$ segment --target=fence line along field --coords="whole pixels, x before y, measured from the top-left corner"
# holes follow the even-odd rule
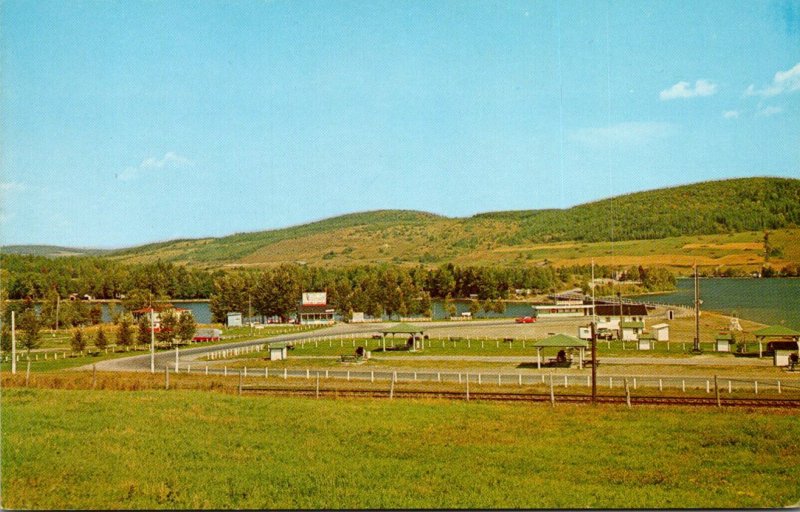
[[[125,392],[118,391],[23,389],[7,387],[2,396],[3,506],[9,508],[468,508],[701,507],[780,507],[796,503],[800,490],[794,469],[800,465],[800,417],[796,411],[633,408],[614,406],[531,405],[413,400],[307,399],[234,395],[185,390]]]

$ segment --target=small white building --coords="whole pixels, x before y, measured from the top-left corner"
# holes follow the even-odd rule
[[[656,341],[654,333],[641,333],[638,338],[638,350],[652,350],[655,346],[655,341]]]
[[[655,341],[669,341],[669,325],[665,323],[661,323],[650,326],[650,330],[653,335]]]
[[[363,312],[353,312],[352,315],[351,322],[354,323],[363,323],[365,320],[365,313]]]
[[[720,333],[715,336],[715,350],[719,352],[731,352],[732,336],[730,333]]]
[[[286,343],[275,343],[270,345],[269,346],[269,359],[273,361],[278,360],[284,360],[288,358],[288,348]]]
[[[227,320],[226,325],[229,327],[240,327],[243,325],[242,320],[242,313],[238,312],[227,312]]]
[[[621,339],[624,341],[637,341],[639,337],[642,333],[644,329],[644,322],[628,322],[624,321],[619,323],[621,332]]]
[[[591,340],[591,326],[580,326],[578,330],[578,334],[579,334],[578,338],[584,340]]]

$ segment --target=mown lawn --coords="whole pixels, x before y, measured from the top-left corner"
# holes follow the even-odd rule
[[[800,415],[796,412],[571,406],[517,405],[432,401],[340,400],[237,396],[204,391],[77,391],[6,388],[2,396],[2,506],[6,508],[441,508],[548,507],[571,508],[598,507],[781,507],[799,502],[800,484],[795,470],[800,464]]]

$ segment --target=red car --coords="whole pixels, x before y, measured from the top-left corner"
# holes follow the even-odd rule
[[[536,319],[530,316],[526,316],[524,317],[520,317],[515,319],[516,323],[533,323],[537,320]]]

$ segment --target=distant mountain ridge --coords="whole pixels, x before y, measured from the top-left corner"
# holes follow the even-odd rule
[[[571,246],[585,247],[597,243],[598,256],[610,252],[605,243],[709,235],[730,236],[739,233],[800,227],[800,179],[759,177],[712,181],[628,194],[561,209],[488,212],[465,218],[451,218],[426,212],[402,210],[381,210],[348,214],[292,227],[213,238],[167,241],[100,253],[119,260],[140,261],[162,260],[206,266],[240,265],[247,266],[272,265],[289,261],[330,266],[383,262],[436,264],[444,262],[501,261],[508,263],[510,258],[534,260],[542,257],[549,245],[562,251]],[[736,243],[749,245],[748,251],[756,251],[753,234]],[[73,251],[67,248],[55,248],[62,252]]]

